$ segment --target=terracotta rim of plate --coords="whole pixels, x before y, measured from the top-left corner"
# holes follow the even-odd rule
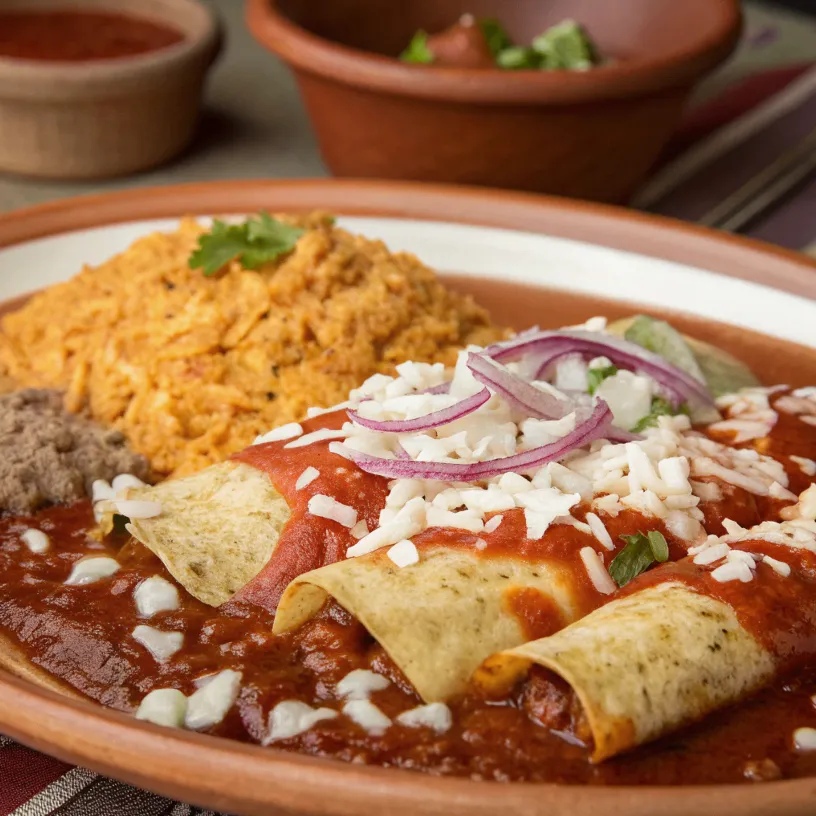
[[[574,786],[482,783],[324,760],[202,735],[160,728],[87,702],[69,699],[0,671],[0,723],[8,736],[66,761],[76,763],[167,796],[208,807],[247,814],[318,813],[330,816],[355,816],[365,810],[405,814],[493,816],[502,809],[524,816],[544,813],[587,815],[602,806],[610,814],[680,816],[693,812],[739,813],[743,816],[801,816],[816,796],[816,778],[751,785],[692,786],[680,788]],[[604,206],[513,193],[428,185],[363,181],[299,180],[222,182],[140,190],[59,201],[0,216],[0,248],[51,235],[128,221],[193,214],[250,212],[257,209],[284,210],[332,209],[347,215],[372,215],[472,224],[544,233],[624,250],[675,261],[749,280],[757,280],[816,300],[816,262],[788,251],[704,229]]]
[[[712,25],[697,32],[696,39],[684,49],[625,60],[598,67],[589,72],[550,72],[460,69],[449,67],[407,65],[394,58],[342,45],[311,33],[278,11],[278,0],[247,0],[246,15],[249,28],[259,41],[300,70],[359,87],[390,93],[428,98],[498,104],[523,104],[570,103],[638,95],[688,83],[714,67],[733,50],[741,31],[741,13],[739,0],[711,0],[719,15]]]
[[[322,209],[350,215],[367,215],[476,225],[545,234],[672,261],[765,285],[816,300],[816,259],[773,245],[675,220],[601,204],[517,192],[449,185],[350,179],[296,179],[288,180],[243,180],[197,183],[138,189],[64,199],[0,214],[0,248],[54,234],[130,221],[186,215],[252,212],[261,209],[303,211]]]

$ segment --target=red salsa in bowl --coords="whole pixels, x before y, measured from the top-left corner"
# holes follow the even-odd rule
[[[120,12],[68,8],[50,10],[46,9],[0,12],[0,57],[6,57],[53,62],[84,62],[137,56],[169,47],[184,40],[183,33],[171,25]]]

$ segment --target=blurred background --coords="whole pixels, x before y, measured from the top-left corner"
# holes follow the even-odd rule
[[[810,0],[787,0],[775,4],[744,2],[744,25],[736,51],[694,89],[681,121],[647,177],[626,200],[633,206],[743,232],[794,248],[808,248],[816,239],[816,226],[808,214],[816,194],[816,185],[811,180],[814,151],[806,140],[816,129],[816,4]],[[313,128],[289,68],[251,35],[246,23],[244,4],[239,0],[202,0],[221,20],[224,33],[223,48],[208,77],[199,122],[192,142],[181,154],[152,169],[105,179],[52,180],[0,171],[0,212],[69,196],[138,187],[220,179],[305,177],[328,175]],[[746,201],[757,202],[758,195],[749,195],[752,182],[762,192],[756,214],[746,210]],[[769,185],[782,189],[764,202]],[[0,98],[4,92],[0,68]],[[0,0],[1,13],[9,1]]]

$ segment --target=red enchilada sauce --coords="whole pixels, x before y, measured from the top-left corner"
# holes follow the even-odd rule
[[[185,37],[180,31],[166,24],[116,12],[67,8],[56,10],[18,11],[0,12],[0,57],[10,57],[30,60],[63,62],[83,62],[136,56],[162,49],[181,42]]]
[[[636,579],[625,592],[658,579],[658,570],[670,570],[681,581],[732,604],[749,630],[762,640],[767,629],[777,633],[769,647],[787,665],[797,667],[795,680],[783,680],[744,703],[708,717],[703,723],[599,765],[589,764],[590,750],[564,733],[575,719],[574,700],[539,671],[512,697],[497,703],[472,694],[452,703],[453,725],[446,733],[400,725],[394,718],[421,703],[410,685],[367,631],[336,603],[328,603],[319,616],[291,635],[272,635],[273,612],[250,603],[280,594],[273,572],[311,567],[287,529],[269,568],[232,601],[215,610],[180,590],[180,608],[153,615],[148,624],[162,630],[184,632],[184,646],[170,660],[160,664],[130,636],[140,622],[132,592],[139,582],[155,574],[171,579],[157,558],[136,542],[111,539],[100,543],[87,535],[94,525],[89,503],[50,509],[31,519],[0,519],[0,631],[18,644],[30,663],[62,679],[70,687],[106,705],[131,713],[152,689],[174,687],[192,694],[195,677],[228,668],[242,672],[241,693],[225,719],[209,733],[259,743],[267,732],[269,711],[281,700],[296,699],[315,705],[337,705],[335,686],[352,669],[368,668],[391,679],[391,686],[372,695],[372,701],[395,722],[381,737],[369,734],[345,717],[320,722],[304,734],[275,744],[279,748],[319,756],[482,779],[614,784],[678,784],[745,781],[752,778],[816,776],[816,753],[795,753],[790,742],[795,728],[816,725],[816,669],[802,668],[802,655],[813,655],[816,589],[810,556],[785,551],[785,559],[801,571],[787,579],[767,578],[764,568],[751,584],[702,582],[704,569],[669,563]],[[357,507],[372,526],[384,501],[386,480],[373,477],[350,478],[346,460],[328,453],[327,443],[288,449],[276,443],[257,447],[237,457],[267,471],[292,506],[292,531],[303,524],[308,497],[320,491],[321,479],[331,478],[333,494]],[[546,558],[574,576],[576,600],[582,614],[615,596],[601,596],[590,583],[576,553],[582,545],[599,547],[592,537],[569,525],[552,525],[541,541],[526,541],[522,513],[510,510],[495,532],[479,535],[487,546],[474,550],[475,534],[452,530],[427,532],[413,538],[419,550],[440,545],[465,547],[486,557]],[[530,636],[539,636],[561,625],[549,599],[522,590],[507,593],[506,602]],[[63,585],[76,559],[92,554],[116,556],[122,568],[111,577],[82,587]],[[318,562],[335,558],[334,549],[354,541],[334,522],[311,517],[313,540],[334,542],[311,558]],[[659,528],[654,519],[627,510],[605,521],[615,543],[624,534]],[[29,525],[45,531],[52,547],[42,555],[29,553],[19,536]],[[718,512],[723,517],[746,512],[744,498],[728,491]],[[298,492],[293,483],[308,464],[318,468],[322,476]],[[527,715],[535,706],[550,719],[554,731],[539,726]],[[305,424],[306,433],[337,422],[331,415]],[[767,542],[750,542],[743,548],[781,555]],[[686,552],[665,530],[672,560]],[[785,425],[774,430],[772,444],[784,444]],[[765,501],[761,514],[775,518],[778,507]],[[761,620],[752,617],[752,608],[765,610]]]
[[[388,492],[388,479],[362,472],[342,457],[330,452],[325,442],[289,448],[286,441],[253,445],[231,458],[265,471],[290,508],[291,517],[267,566],[235,597],[240,601],[254,603],[274,613],[285,587],[299,574],[344,559],[346,550],[357,542],[348,529],[308,513],[308,501],[316,494],[330,495],[339,502],[355,509],[370,531],[375,529]],[[591,584],[578,554],[582,546],[598,544],[594,539],[567,525],[557,525],[539,540],[527,539],[524,516],[521,510],[504,511],[502,524],[492,533],[482,532],[475,534],[453,529],[432,529],[411,537],[419,552],[440,547],[459,547],[486,557],[516,558],[531,561],[545,560],[559,565],[569,575],[579,613],[586,614],[606,600]],[[635,513],[623,513],[607,520],[607,530],[622,549],[621,535],[631,535],[648,526],[664,533],[671,545],[671,558],[682,558],[686,549],[676,543],[660,521],[653,519],[647,520]],[[346,420],[346,412],[336,412],[302,422],[304,435],[323,429],[338,430]],[[549,618],[553,626],[551,602],[542,596],[540,608],[533,611],[534,595],[528,593],[518,616],[525,626],[535,617]],[[310,466],[319,470],[319,476],[299,491],[296,486],[299,476]],[[738,500],[729,498],[723,511],[727,517]],[[574,516],[582,521],[586,510],[574,510]],[[485,544],[480,552],[473,547],[478,538]],[[733,512],[738,519],[745,515]]]

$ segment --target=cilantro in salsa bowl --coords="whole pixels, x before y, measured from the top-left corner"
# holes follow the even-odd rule
[[[600,64],[598,49],[582,26],[573,20],[565,20],[548,28],[533,38],[530,45],[515,44],[500,21],[493,18],[477,18],[466,13],[453,26],[432,35],[422,29],[418,30],[400,56],[401,60],[408,63],[466,68],[499,68],[507,70],[557,70],[586,71]]]

